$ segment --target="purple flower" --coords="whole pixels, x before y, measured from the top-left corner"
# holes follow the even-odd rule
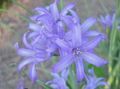
[[[58,2],[59,1],[55,1],[55,2],[48,6],[49,7],[43,8],[39,7],[35,8],[35,11],[39,12],[38,13],[38,14],[31,17],[31,18],[35,23],[36,24],[44,28],[45,30],[44,29],[44,34],[49,37],[49,36],[53,36],[53,35],[61,38],[63,37],[65,32],[63,31],[65,31],[64,27],[66,26],[64,25],[69,25],[68,22],[78,22],[79,20],[77,15],[74,10],[71,9],[74,7],[74,4],[72,3],[68,5],[64,8],[62,9],[64,10],[59,11],[57,6]],[[34,28],[38,27],[37,28],[39,31],[39,27],[32,24],[30,24],[30,27]],[[72,21],[69,21],[70,20]]]
[[[50,58],[52,54],[55,50],[55,46],[50,43],[50,42],[45,39],[47,38],[41,38],[43,37],[37,38],[36,36],[36,40],[34,36],[29,36],[33,33],[25,33],[23,37],[23,41],[25,48],[19,48],[18,44],[16,44],[16,47],[18,55],[20,55],[24,60],[19,64],[18,69],[19,73],[21,73],[21,71],[25,66],[29,64],[29,76],[30,78],[34,83],[37,79],[37,74],[35,66],[37,64],[45,61],[49,59],[50,59]]]
[[[97,87],[102,86],[108,86],[108,85],[104,80],[104,78],[100,78],[102,77],[98,78],[96,77],[93,69],[90,69],[89,71],[90,75],[86,76],[87,83],[85,87],[83,88],[86,89],[97,89]]]
[[[54,89],[69,89],[66,84],[67,79],[69,71],[67,68],[66,70],[62,71],[61,76],[60,75],[56,73],[52,73],[52,76],[55,78],[52,80],[47,82],[48,86],[49,85]]]
[[[59,72],[63,70],[63,69],[68,67],[73,63],[75,63],[76,67],[76,74],[78,81],[81,81],[84,77],[85,76],[84,69],[84,61],[85,61],[98,67],[99,67],[107,63],[107,61],[102,58],[98,56],[93,52],[95,48],[100,42],[100,41],[105,38],[104,37],[102,34],[98,34],[96,37],[91,40],[87,37],[85,37],[84,31],[85,30],[86,30],[85,32],[87,31],[89,27],[92,27],[88,24],[84,25],[85,27],[85,29],[84,28],[82,24],[82,27],[80,24],[76,24],[72,27],[72,30],[68,31],[68,35],[66,32],[66,35],[64,39],[60,39],[56,40],[56,43],[61,49],[62,50],[61,53],[64,54],[60,59],[58,63],[56,63],[53,67],[53,72]],[[82,29],[84,29],[83,32]]]
[[[105,16],[100,16],[99,22],[101,23],[104,28],[104,29],[109,28],[111,29],[115,20],[115,14],[111,15],[107,14],[109,15],[107,15],[104,17]]]

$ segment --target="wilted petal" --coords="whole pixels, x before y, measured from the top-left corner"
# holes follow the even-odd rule
[[[81,27],[83,31],[84,32],[88,30],[91,26],[93,26],[94,23],[95,25],[96,19],[92,17],[88,18],[81,26]]]
[[[59,72],[63,70],[73,63],[72,56],[68,55],[64,57],[62,58],[64,59],[62,59],[57,63],[54,65],[52,71],[55,72]]]
[[[35,64],[31,64],[29,68],[29,75],[30,79],[34,82],[33,83],[37,80],[37,75],[35,67]]]
[[[107,61],[99,57],[92,53],[88,52],[84,52],[81,54],[85,61],[87,61],[87,62],[96,66],[99,67],[103,65],[107,64]]]
[[[76,74],[78,82],[81,82],[85,75],[84,70],[83,59],[81,58],[78,59],[78,57],[75,62],[76,66]]]

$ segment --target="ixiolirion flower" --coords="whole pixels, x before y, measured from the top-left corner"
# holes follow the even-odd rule
[[[108,29],[112,29],[113,24],[115,20],[115,14],[111,15],[109,14],[105,16],[100,16],[99,22],[101,23],[103,28],[105,29],[110,28]]]
[[[93,69],[89,69],[89,75],[87,76],[86,77],[87,84],[85,85],[84,89],[96,89],[101,86],[107,86],[109,88],[108,84],[106,83],[104,78],[101,77],[99,78],[96,77]]]
[[[53,68],[53,72],[59,72],[63,70],[63,69],[68,67],[72,64],[75,63],[76,67],[76,74],[78,81],[82,81],[82,79],[83,79],[85,75],[84,70],[84,63],[85,61],[98,67],[99,67],[107,63],[107,60],[105,60],[102,58],[96,55],[94,52],[95,47],[100,43],[100,41],[104,39],[104,35],[100,34],[96,36],[96,37],[91,40],[85,38],[85,40],[83,35],[82,32],[83,27],[82,26],[82,30],[80,24],[75,24],[72,30],[72,32],[69,32],[68,30],[68,34],[66,33],[67,34],[64,39],[64,40],[59,39],[55,41],[59,47],[61,47],[62,52],[65,54],[64,56],[60,58],[59,62],[54,65]]]
[[[53,58],[51,57],[57,54],[57,55],[60,60],[53,66],[52,70],[52,74],[54,78],[54,79],[46,83],[48,84],[55,89],[68,89],[67,84],[66,86],[67,78],[68,74],[69,76],[69,72],[64,72],[70,65],[74,63],[76,67],[76,72],[77,80],[81,82],[86,75],[84,71],[85,71],[84,66],[85,66],[84,62],[87,62],[96,66],[99,67],[107,63],[107,61],[102,58],[98,56],[94,53],[94,50],[99,43],[105,38],[105,35],[97,31],[93,30],[88,30],[96,23],[96,19],[92,17],[88,18],[87,20],[82,23],[80,21],[77,14],[73,9],[74,5],[73,3],[66,6],[61,10],[58,9],[59,0],[55,0],[55,2],[45,8],[38,7],[34,9],[34,10],[38,13],[33,16],[30,17],[32,21],[29,25],[29,31],[23,34],[23,42],[24,46],[23,47],[19,47],[18,42],[15,46],[18,54],[23,60],[18,66],[18,71],[21,78],[21,72],[23,68],[27,65],[28,65],[29,69],[29,76],[33,83],[38,79],[38,75],[36,69],[36,64],[39,64],[47,61]],[[62,75],[59,75],[59,71],[60,73]],[[21,88],[23,88],[22,85]]]
[[[64,36],[64,27],[62,23],[66,21],[68,21],[68,19],[66,20],[64,19],[68,17],[72,20],[76,18],[77,18],[77,14],[71,9],[74,7],[74,4],[70,4],[64,8],[61,12],[60,14],[59,11],[57,7],[57,1],[55,1],[55,2],[46,8],[44,8],[38,7],[34,10],[38,12],[38,14],[31,17],[31,19],[34,21],[28,25],[30,30],[24,34],[23,39],[24,47],[22,48],[19,47],[17,42],[16,46],[17,52],[24,60],[19,64],[18,68],[19,74],[23,68],[27,65],[29,64],[30,65],[29,68],[30,71],[29,76],[32,81],[36,81],[37,77],[37,72],[35,70],[35,65],[39,63],[43,62],[49,59],[50,59],[50,57],[56,53],[56,44],[54,44],[54,40],[61,38]],[[70,13],[72,14],[68,15],[68,12]]]
[[[51,73],[54,78],[53,79],[53,80],[48,81],[47,84],[49,85],[54,89],[69,89],[66,83],[69,72],[69,70],[67,69],[63,70],[61,73],[61,75],[60,75],[56,73]]]

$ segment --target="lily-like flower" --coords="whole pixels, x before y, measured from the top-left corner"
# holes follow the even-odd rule
[[[61,39],[56,40],[56,44],[60,47],[62,51],[65,55],[61,57],[58,63],[56,63],[53,67],[53,72],[59,72],[63,70],[63,69],[68,67],[72,64],[75,63],[76,67],[76,74],[78,81],[83,81],[81,80],[85,77],[84,68],[84,63],[85,61],[98,67],[99,67],[107,63],[107,61],[102,58],[98,56],[93,52],[95,48],[101,41],[102,39],[103,41],[104,37],[102,34],[100,34],[96,36],[91,40],[87,38],[87,39],[85,38],[84,40],[84,35],[82,34],[82,30],[80,24],[75,24],[73,28],[70,32],[68,30],[68,35],[66,32],[66,35],[64,39],[63,40]],[[88,28],[86,27],[85,31]],[[87,26],[88,25],[84,25],[86,26]],[[82,27],[83,29],[83,26]]]
[[[31,19],[36,23],[34,24],[41,25],[45,28],[44,32],[45,30],[44,34],[47,34],[45,35],[50,36],[50,34],[52,35],[56,35],[61,38],[63,37],[65,32],[63,31],[65,31],[64,27],[66,26],[64,25],[69,25],[68,22],[78,22],[79,20],[79,19],[75,11],[71,9],[74,7],[74,4],[72,3],[66,6],[60,11],[58,10],[58,6],[57,6],[59,1],[57,0],[55,0],[55,2],[45,8],[38,7],[34,9],[36,10],[34,11],[37,11],[37,15],[32,16]],[[33,26],[33,24],[30,24],[30,27],[36,28],[37,27],[39,26]]]
[[[42,39],[38,38],[40,39],[35,39],[34,37],[30,38],[30,35],[32,34],[25,33],[23,37],[23,41],[25,48],[20,48],[17,43],[15,46],[17,50],[18,55],[22,57],[24,60],[19,64],[18,69],[19,73],[21,73],[21,71],[25,66],[29,64],[29,76],[30,78],[34,83],[37,79],[37,73],[35,67],[36,64],[43,62],[49,59],[50,59],[51,56],[54,51],[55,47],[54,49],[54,45],[53,47],[52,44],[48,43],[50,42],[48,41],[44,38],[45,39],[40,38]]]
[[[99,22],[101,23],[104,28],[104,29],[109,28],[111,29],[115,20],[115,14],[111,15],[107,14],[109,15],[107,15],[104,17],[105,16],[100,16]]]
[[[69,72],[69,70],[67,69],[63,70],[61,73],[61,75],[60,75],[56,73],[52,73],[53,78],[54,76],[53,80],[47,82],[48,86],[49,85],[54,89],[69,89],[66,84],[67,79]]]
[[[86,89],[97,89],[97,87],[102,86],[107,86],[108,88],[108,84],[104,81],[105,79],[101,77],[99,78],[96,77],[93,69],[90,69],[89,72],[90,75],[86,76],[87,83],[85,87],[83,88]]]

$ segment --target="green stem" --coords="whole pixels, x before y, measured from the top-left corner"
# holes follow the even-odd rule
[[[64,6],[64,0],[60,0],[60,10],[62,10]]]

